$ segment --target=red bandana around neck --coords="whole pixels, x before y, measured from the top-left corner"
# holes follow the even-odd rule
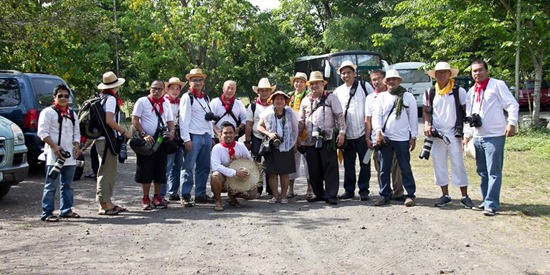
[[[166,97],[164,98],[170,102],[170,104],[178,104],[179,106],[180,100],[181,99],[177,98],[173,99],[171,96],[167,95],[163,96]]]
[[[68,117],[71,117],[71,113],[69,111],[69,107],[67,106],[64,107],[66,108],[63,108],[59,105],[55,103],[54,102],[54,106],[60,111],[60,115],[62,116],[64,115]]]
[[[481,94],[486,88],[490,79],[488,76],[485,80],[480,83],[475,83],[474,88],[476,102],[480,102],[481,100]]]
[[[204,97],[204,93],[200,91],[196,92],[198,91],[196,91],[192,88],[190,88],[191,93],[192,91],[193,96],[199,99],[200,99]]]
[[[225,143],[225,141],[220,142],[220,143],[224,148],[228,148],[228,152],[230,157],[230,159],[234,159],[235,155],[235,149],[236,143],[234,140],[233,142],[229,144]]]
[[[257,104],[265,107],[269,106],[271,104],[265,103],[264,103],[260,100],[259,96],[256,101]]]
[[[224,106],[226,110],[226,111],[230,111],[230,109],[234,102],[235,98],[236,97],[232,97],[227,103],[227,99],[226,99],[224,94],[222,94],[221,99]]]
[[[164,97],[159,98],[158,100],[151,96],[148,97],[153,105],[152,112],[158,105],[158,108],[157,108],[160,115],[164,114],[163,113],[163,109]]]
[[[110,89],[105,89],[107,90],[103,90],[103,92],[111,95],[116,98],[118,105],[121,106],[123,105],[122,99],[112,90]]]

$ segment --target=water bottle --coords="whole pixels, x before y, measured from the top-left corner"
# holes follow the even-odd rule
[[[157,152],[164,139],[162,135],[158,135],[158,136],[155,143],[152,148],[153,152]]]

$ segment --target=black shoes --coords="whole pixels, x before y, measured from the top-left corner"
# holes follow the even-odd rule
[[[338,200],[335,198],[329,198],[325,201],[330,205],[336,205],[338,204]]]
[[[200,197],[195,197],[195,203],[214,203],[214,199],[207,196],[198,196]]]
[[[314,196],[312,198],[308,198],[307,201],[310,202],[326,201],[326,199],[320,197]]]
[[[353,193],[352,193],[345,192],[337,197],[340,199],[353,199],[355,197]]]
[[[179,201],[181,200],[179,195],[175,194],[176,195],[169,195],[169,201]]]

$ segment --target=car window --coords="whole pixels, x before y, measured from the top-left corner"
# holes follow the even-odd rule
[[[17,79],[13,78],[0,78],[0,107],[5,107],[18,106],[21,101],[21,95]]]
[[[46,107],[51,105],[53,101],[52,93],[54,89],[57,85],[62,84],[61,80],[46,78],[32,78],[32,83],[34,87],[35,91],[35,98],[39,105]]]
[[[427,82],[431,82],[431,78],[422,70],[412,69],[399,69],[398,71],[400,76],[403,78],[403,83],[410,83]]]

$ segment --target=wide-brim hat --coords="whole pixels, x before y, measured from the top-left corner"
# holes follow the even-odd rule
[[[337,70],[337,73],[340,74],[341,69],[345,68],[346,67],[351,67],[354,71],[355,72],[357,68],[357,66],[352,63],[354,62],[347,60],[346,60],[342,62],[340,66]]]
[[[114,72],[110,71],[109,71],[105,73],[104,72],[102,79],[102,83],[100,83],[97,87],[97,88],[102,90],[106,89],[110,89],[118,87],[125,83],[125,79],[123,78],[118,78]]]
[[[436,71],[445,70],[450,70],[451,72],[451,78],[453,78],[457,76],[459,72],[459,69],[453,68],[451,68],[450,64],[446,62],[438,62],[433,70],[428,71],[427,73],[430,77],[435,78],[435,75]]]
[[[171,85],[175,84],[180,86],[182,89],[187,83],[188,82],[183,82],[177,77],[171,77],[168,82],[165,82],[165,86],[168,87]]]
[[[312,71],[310,74],[309,80],[307,83],[308,87],[309,86],[311,82],[316,82],[321,81],[325,85],[328,83],[324,78],[322,73],[319,71]]]
[[[191,69],[190,71],[185,77],[189,82],[191,77],[201,77],[205,79],[208,76],[202,72],[202,69],[198,68],[193,68],[195,69]]]
[[[301,79],[305,81],[303,82],[307,82],[307,75],[305,73],[301,72],[296,72],[295,76],[291,77],[290,78],[290,83],[293,84],[296,79]]]
[[[290,96],[282,91],[279,90],[270,95],[270,96],[267,101],[269,105],[270,104],[274,104],[273,103],[274,98],[278,95],[280,95],[284,96],[285,100],[288,101],[290,100]]]
[[[261,78],[258,84],[258,86],[253,86],[252,88],[256,94],[257,92],[258,94],[257,90],[260,89],[271,89],[271,92],[275,91],[276,85],[271,85],[268,78]]]
[[[400,76],[398,71],[394,69],[391,69],[387,71],[386,70],[386,74],[384,79],[393,78],[398,78],[402,80],[403,78]]]

